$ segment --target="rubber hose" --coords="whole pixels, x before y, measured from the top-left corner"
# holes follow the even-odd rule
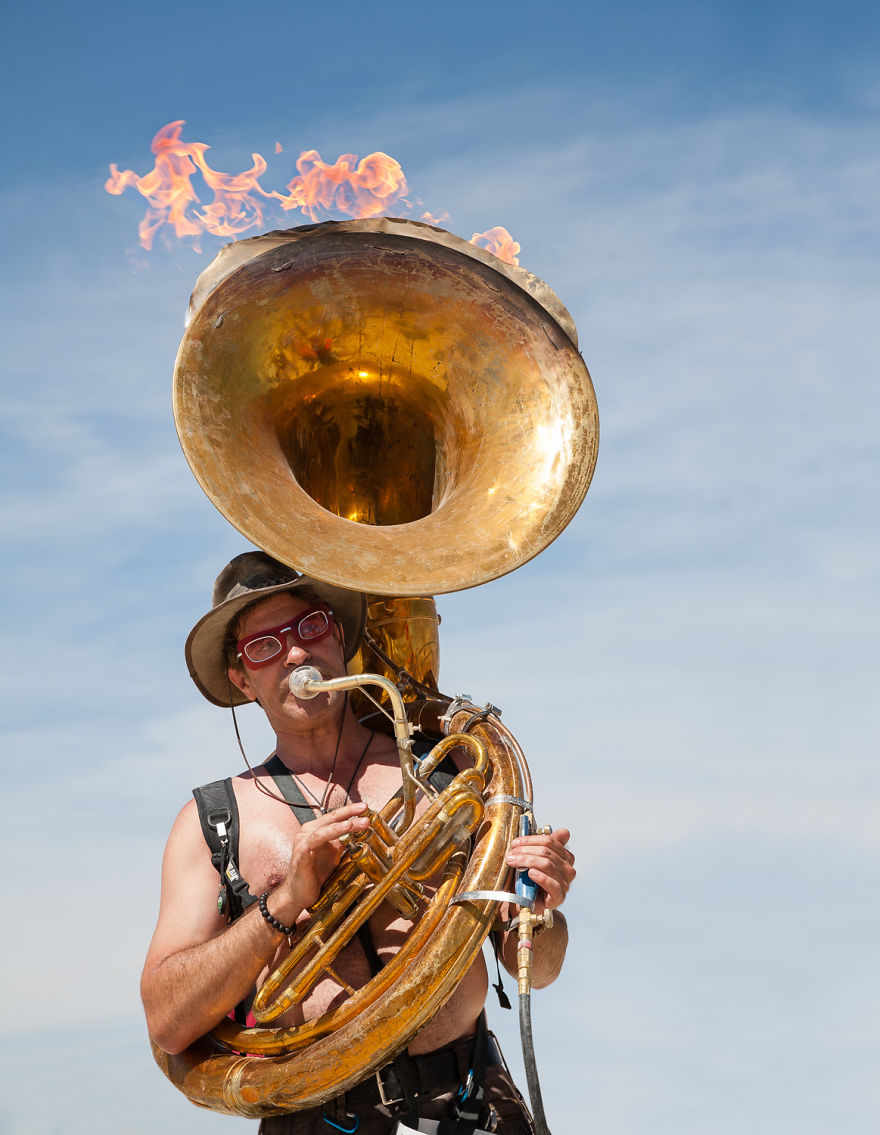
[[[536,1132],[536,1135],[550,1135],[545,1118],[532,1037],[530,1002],[530,993],[519,993],[519,1018],[523,1058]]]

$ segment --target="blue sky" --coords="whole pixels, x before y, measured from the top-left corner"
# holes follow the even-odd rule
[[[499,704],[530,756],[541,820],[572,827],[581,872],[567,906],[574,937],[566,975],[535,999],[535,1032],[550,1128],[559,1132],[859,1135],[876,1129],[880,1006],[876,978],[880,865],[877,753],[877,383],[878,19],[874,4],[447,5],[432,9],[246,10],[223,2],[179,15],[165,2],[144,11],[107,4],[20,10],[7,16],[3,199],[3,483],[7,788],[3,821],[16,905],[3,941],[7,1012],[2,1044],[11,1086],[0,1106],[1,1135],[243,1131],[253,1124],[198,1113],[152,1068],[136,993],[140,967],[155,915],[160,853],[173,816],[193,786],[239,768],[228,718],[201,700],[186,676],[181,643],[207,605],[214,574],[244,543],[202,495],[181,456],[170,413],[170,378],[190,288],[222,241],[205,240],[203,254],[160,246],[132,271],[141,201],[103,193],[109,162],[146,172],[152,135],[169,120],[186,119],[185,138],[208,143],[214,168],[244,170],[256,150],[270,161],[266,184],[281,189],[300,150],[393,154],[419,197],[460,235],[504,224],[522,244],[521,263],[549,282],[573,314],[597,391],[603,433],[595,479],[579,516],[551,548],[520,572],[473,592],[443,598],[443,685]],[[545,603],[559,617],[553,634],[536,641],[528,612]],[[256,719],[243,714],[246,744],[258,755],[269,742]],[[515,1025],[491,1013],[512,1064],[518,1063]]]

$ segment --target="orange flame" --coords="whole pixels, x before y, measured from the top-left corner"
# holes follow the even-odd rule
[[[296,163],[298,174],[288,183],[287,194],[264,189],[259,181],[268,168],[261,154],[252,153],[252,168],[233,175],[214,170],[205,160],[206,143],[185,143],[180,136],[184,121],[171,122],[158,131],[150,147],[155,157],[154,169],[142,176],[112,164],[105,189],[116,196],[133,187],[147,200],[147,210],[138,230],[142,247],[151,249],[156,233],[165,226],[172,227],[177,238],[189,238],[197,251],[199,236],[203,233],[235,237],[249,229],[262,226],[267,201],[287,212],[297,208],[314,222],[332,212],[355,218],[381,216],[393,206],[403,206],[404,213],[413,206],[404,198],[408,188],[401,164],[384,152],[374,152],[361,159],[352,154],[341,155],[334,164],[324,162],[316,150],[302,151]],[[521,247],[504,228],[497,227],[473,236],[471,243],[484,248],[514,265]],[[192,183],[197,172],[214,197],[205,207]],[[422,219],[436,225],[449,219],[448,213],[423,213]],[[280,143],[275,143],[275,155],[284,152]]]
[[[172,226],[177,237],[198,237],[203,231],[222,236],[234,236],[263,222],[263,210],[258,196],[270,197],[260,186],[258,178],[267,170],[266,161],[258,154],[252,154],[253,167],[235,176],[214,171],[203,158],[208,146],[202,143],[184,143],[180,137],[183,120],[164,126],[153,139],[151,149],[156,157],[154,169],[140,178],[131,169],[120,172],[115,164],[110,165],[111,176],[104,185],[109,193],[118,195],[131,185],[148,200],[147,212],[139,227],[140,242],[144,248],[151,249],[155,232],[164,225]],[[195,206],[201,202],[192,184],[192,175],[200,171],[206,185],[214,192],[214,200],[200,212]]]
[[[510,233],[503,226],[497,226],[482,233],[474,233],[469,243],[486,249],[505,262],[519,266],[518,254],[521,250],[521,245],[513,239]]]
[[[359,161],[356,154],[342,154],[332,166],[324,162],[316,149],[302,152],[296,163],[299,174],[288,185],[290,196],[280,202],[286,211],[298,207],[314,221],[324,212],[336,211],[352,217],[373,217],[386,212],[388,206],[402,197],[407,192],[407,183],[400,164],[385,153],[376,152]]]

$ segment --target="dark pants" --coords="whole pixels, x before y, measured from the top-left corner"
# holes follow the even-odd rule
[[[393,1135],[398,1120],[380,1111],[381,1104],[376,1078],[371,1077],[341,1097],[315,1109],[262,1119],[258,1135],[333,1135],[340,1128],[354,1130],[357,1116],[357,1135]],[[535,1135],[530,1113],[502,1062],[490,1063],[484,1074],[484,1095],[481,1103],[478,1128],[503,1135]],[[451,1107],[459,1093],[460,1079],[456,1078],[419,1092],[416,1101],[419,1117],[439,1120],[451,1115]],[[491,1060],[498,1061],[500,1054],[495,1046]],[[325,1116],[339,1126],[335,1127],[325,1120]],[[458,1045],[471,1043],[468,1039]]]

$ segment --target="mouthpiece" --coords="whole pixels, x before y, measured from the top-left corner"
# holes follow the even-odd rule
[[[291,692],[300,700],[308,700],[315,697],[320,691],[312,688],[312,683],[323,681],[320,673],[315,667],[307,666],[302,666],[293,671],[288,681]]]

